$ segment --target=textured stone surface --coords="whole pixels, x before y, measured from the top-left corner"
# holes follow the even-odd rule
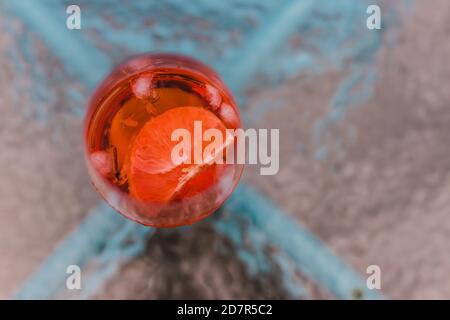
[[[16,88],[13,84],[29,81],[27,74],[17,74],[13,70],[10,62],[3,49],[12,41],[0,33],[0,165],[1,169],[0,202],[0,298],[8,298],[16,291],[31,272],[50,254],[56,243],[64,237],[98,201],[98,197],[91,186],[85,171],[81,140],[82,123],[79,118],[56,112],[46,123],[36,121],[27,117],[22,110],[33,103],[26,91],[19,93],[17,97],[12,98]]]
[[[250,180],[288,212],[296,216],[363,275],[368,264],[376,264],[381,267],[383,292],[391,298],[449,298],[450,259],[446,253],[450,235],[450,188],[448,139],[450,132],[450,92],[446,84],[450,76],[450,66],[446,59],[450,54],[450,4],[446,1],[435,1],[432,6],[424,1],[418,1],[411,14],[397,32],[391,45],[385,45],[378,58],[378,79],[373,97],[366,103],[348,110],[343,120],[329,127],[317,142],[311,134],[314,122],[326,113],[329,95],[336,87],[339,75],[327,75],[306,81],[299,79],[258,97],[253,106],[255,113],[261,101],[282,99],[285,103],[285,108],[268,113],[261,126],[281,127],[281,170],[277,176],[270,178],[250,174]],[[327,156],[317,162],[316,151],[324,146],[328,148]]]
[[[124,267],[120,275],[111,281],[95,298],[100,299],[123,299],[127,298],[138,299],[290,299],[290,295],[283,289],[279,274],[280,270],[275,267],[275,272],[254,277],[249,276],[244,265],[237,259],[234,249],[228,241],[213,231],[209,223],[201,222],[182,233],[168,230],[159,230],[149,241],[147,250],[143,256]],[[304,277],[298,274],[306,295],[325,298],[330,296]]]
[[[450,129],[450,91],[447,86],[450,79],[450,27],[450,3],[445,0],[428,1],[418,0],[398,30],[388,34],[377,61],[378,78],[373,96],[366,102],[348,110],[342,120],[326,128],[318,138],[313,135],[315,123],[329,114],[329,100],[349,68],[319,76],[296,78],[276,88],[260,91],[249,99],[250,112],[255,115],[255,126],[281,128],[281,158],[280,173],[273,177],[258,176],[256,168],[248,167],[244,179],[269,196],[287,212],[301,221],[363,275],[368,264],[377,264],[382,268],[382,291],[391,298],[450,298],[450,259],[447,252],[450,239],[450,154],[448,148]],[[24,92],[16,100],[12,83],[30,81],[26,74],[15,74],[3,50],[12,40],[0,32],[0,166],[2,170],[0,188],[0,299],[9,297],[55,246],[99,199],[88,183],[81,154],[81,120],[64,112],[52,112],[52,116],[45,124],[29,118],[21,109],[33,102]],[[183,233],[162,230],[153,236],[144,255],[123,267],[120,273],[107,284],[96,298],[285,298],[288,294],[281,288],[277,273],[255,277],[249,276],[227,241],[211,231],[206,221]],[[310,298],[331,297],[299,275]],[[268,102],[281,101],[283,106],[261,115],[259,109]],[[64,109],[63,101],[56,105]]]

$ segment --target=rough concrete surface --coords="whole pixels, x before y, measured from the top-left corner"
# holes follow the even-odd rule
[[[55,246],[81,219],[100,200],[89,183],[84,164],[81,134],[82,123],[79,118],[58,112],[44,124],[26,116],[24,111],[32,102],[27,92],[18,93],[18,99],[12,98],[16,88],[13,83],[27,81],[27,75],[14,73],[5,50],[12,40],[0,32],[0,163],[1,171],[0,194],[0,299],[9,298],[18,290],[25,280],[51,252]]]
[[[450,298],[450,258],[447,253],[450,236],[450,161],[448,145],[450,130],[450,91],[446,84],[450,78],[450,65],[447,60],[450,55],[450,3],[446,1],[418,1],[398,32],[394,45],[384,47],[378,58],[378,79],[373,97],[367,102],[349,110],[343,120],[329,128],[318,145],[311,135],[313,123],[327,112],[328,98],[336,87],[339,75],[328,75],[315,79],[293,81],[272,92],[263,93],[254,104],[254,109],[263,99],[281,99],[289,101],[284,109],[268,113],[265,122],[259,125],[281,128],[281,170],[277,176],[269,178],[250,173],[250,180],[288,212],[297,217],[363,275],[368,265],[375,264],[380,266],[382,271],[382,290],[390,298]],[[325,159],[318,161],[314,158],[315,152],[322,144],[333,147]],[[299,142],[305,142],[299,154]]]
[[[329,101],[347,70],[332,72],[318,76],[299,76],[274,88],[266,88],[251,95],[248,103],[249,113],[257,115],[262,102],[283,100],[283,107],[268,112],[251,125],[264,128],[280,128],[280,173],[275,176],[259,176],[256,167],[247,167],[244,180],[253,185],[317,235],[351,266],[364,275],[368,264],[380,265],[382,272],[382,291],[388,298],[450,298],[450,258],[448,251],[450,240],[450,153],[448,149],[450,133],[450,62],[450,2],[445,0],[426,1],[418,0],[395,32],[395,41],[390,42],[387,34],[384,47],[377,57],[377,79],[374,93],[368,101],[349,109],[342,120],[328,127],[318,139],[313,136],[314,124],[329,113]],[[20,81],[21,75],[14,74],[6,56],[0,51],[0,165],[2,169],[0,191],[0,299],[9,297],[55,246],[99,200],[89,184],[82,157],[81,122],[77,117],[58,114],[45,124],[30,120],[17,110],[18,106],[13,103],[11,81]],[[249,275],[226,239],[213,232],[208,222],[201,222],[185,233],[161,230],[153,236],[144,255],[124,266],[95,298],[287,298],[276,273],[254,277]],[[331,298],[300,275],[310,298]],[[329,151],[321,160],[316,159],[317,150],[326,146]],[[5,48],[10,40],[0,32],[0,44]],[[31,103],[24,94],[19,105]],[[54,135],[56,129],[64,134]]]

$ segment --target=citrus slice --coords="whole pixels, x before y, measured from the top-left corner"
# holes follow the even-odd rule
[[[216,182],[222,172],[224,164],[215,163],[218,157],[223,157],[223,149],[234,140],[226,136],[226,128],[220,119],[213,113],[205,108],[188,106],[173,108],[149,120],[143,127],[133,142],[130,157],[130,166],[129,185],[131,195],[140,201],[165,203],[175,198],[190,196],[194,195],[206,189]],[[223,138],[227,137],[223,143],[213,154],[201,159],[201,163],[194,163],[194,153],[199,152],[203,157],[203,151],[210,142],[194,143],[194,121],[201,121],[202,133],[211,128],[220,130]],[[186,129],[190,134],[189,150],[186,150],[187,154],[191,154],[190,162],[175,163],[172,159],[172,150],[180,141],[171,141],[172,133],[177,129]]]

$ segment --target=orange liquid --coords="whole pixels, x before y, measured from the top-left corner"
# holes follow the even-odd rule
[[[166,227],[190,224],[210,214],[225,200],[235,187],[242,172],[242,165],[224,164],[210,164],[199,168],[192,166],[170,166],[170,149],[175,142],[170,142],[170,131],[178,127],[190,127],[194,120],[202,121],[204,128],[239,128],[241,124],[237,107],[228,91],[214,72],[200,63],[188,58],[172,55],[144,55],[132,59],[115,69],[99,88],[91,101],[86,119],[86,157],[93,184],[110,205],[127,217],[143,224],[159,227]],[[222,179],[228,183],[221,185]]]

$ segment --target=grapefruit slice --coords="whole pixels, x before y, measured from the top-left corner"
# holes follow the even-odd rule
[[[205,108],[188,106],[173,108],[149,120],[143,127],[133,142],[130,157],[130,170],[129,181],[130,193],[134,198],[146,202],[164,203],[176,198],[192,196],[206,189],[215,183],[220,177],[224,164],[216,163],[217,158],[223,156],[223,150],[235,139],[226,136],[226,128],[220,119],[213,113]],[[201,121],[202,133],[211,128],[219,129],[222,133],[222,137],[227,137],[222,145],[210,155],[197,164],[184,162],[180,164],[174,163],[171,158],[172,150],[180,141],[171,141],[172,131],[182,128],[189,131],[191,136],[190,147],[191,161],[194,153],[200,151],[203,156],[203,150],[211,142],[203,142],[198,145],[194,144],[194,121]],[[193,150],[195,146],[202,150]]]

